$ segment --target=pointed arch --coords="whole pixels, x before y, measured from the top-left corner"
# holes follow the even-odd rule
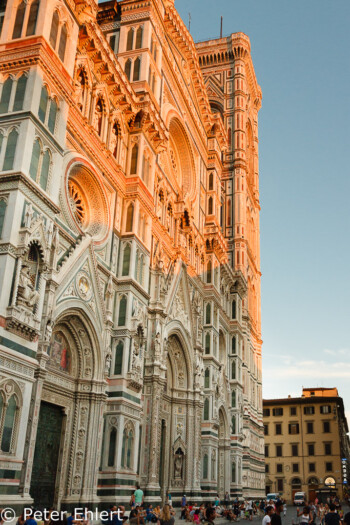
[[[125,326],[126,322],[127,301],[127,297],[124,295],[121,296],[119,304],[118,321],[118,326]]]
[[[18,138],[18,131],[14,128],[8,135],[4,161],[3,168],[4,171],[13,169],[16,150]]]
[[[17,8],[14,26],[12,37],[14,39],[20,38],[22,34],[23,28],[24,19],[26,8],[26,4],[23,0],[18,6]]]
[[[46,150],[43,156],[42,161],[39,184],[46,192],[48,184],[49,174],[51,163],[51,155],[50,150],[46,149]]]
[[[131,202],[127,208],[126,219],[125,231],[127,232],[131,232],[133,231],[134,211],[134,204]]]
[[[64,23],[61,29],[58,51],[58,55],[62,62],[64,62],[66,50],[68,32],[67,29],[67,25]]]
[[[22,74],[17,81],[16,90],[13,108],[13,111],[19,111],[23,109],[23,106],[26,88],[27,82],[27,76],[24,74]]]
[[[130,174],[132,175],[137,174],[138,162],[138,157],[139,147],[137,143],[135,143],[132,148],[131,157],[130,170]]]
[[[204,421],[208,421],[209,419],[209,399],[207,398],[205,398],[204,403],[203,413],[203,417]]]
[[[135,49],[138,49],[142,48],[143,34],[143,26],[141,26],[137,29],[136,36],[136,42]]]
[[[134,62],[133,75],[133,81],[139,81],[140,79],[141,57],[137,57]]]
[[[50,44],[53,48],[54,49],[56,48],[58,33],[60,19],[59,18],[59,14],[57,10],[55,10],[52,18],[50,34],[49,40]]]
[[[134,36],[134,32],[135,32],[134,28],[130,28],[127,34],[127,38],[126,51],[129,51],[133,49]]]
[[[12,91],[13,81],[14,80],[10,77],[9,76],[3,84],[0,102],[0,113],[8,113],[9,109],[9,104]]]
[[[129,243],[127,243],[124,248],[123,255],[122,274],[122,276],[128,276],[129,274],[130,268],[131,248]]]

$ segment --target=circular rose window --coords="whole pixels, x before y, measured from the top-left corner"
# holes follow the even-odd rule
[[[71,215],[79,229],[95,238],[100,239],[104,237],[108,230],[109,217],[107,201],[101,183],[94,177],[90,171],[83,166],[75,166],[70,172],[68,177],[67,198],[69,204]]]

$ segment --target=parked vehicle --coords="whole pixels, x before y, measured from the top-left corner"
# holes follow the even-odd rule
[[[280,497],[279,493],[268,493],[266,497],[267,501],[273,501],[275,503],[278,499],[279,501]]]
[[[305,505],[306,501],[306,493],[304,492],[296,492],[294,495],[294,499],[293,501],[294,505]]]

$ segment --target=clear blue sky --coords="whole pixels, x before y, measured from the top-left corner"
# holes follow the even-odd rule
[[[349,170],[350,132],[350,0],[175,0],[175,5],[186,24],[191,11],[191,32],[195,41],[219,36],[221,14],[224,18],[224,35],[241,30],[250,37],[256,74],[263,93],[262,108],[259,115],[261,223],[263,363],[264,397],[274,397],[300,394],[302,386],[337,386],[344,399],[346,410],[350,413],[350,178]]]

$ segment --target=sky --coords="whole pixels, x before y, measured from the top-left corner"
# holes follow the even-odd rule
[[[344,401],[350,425],[350,185],[349,167],[350,135],[350,30],[350,0],[175,0],[175,6],[186,23],[191,12],[191,33],[195,41],[219,37],[221,14],[223,18],[223,33],[244,32],[250,37],[254,67],[263,93],[262,107],[259,118],[261,229],[263,371],[263,394],[265,398],[287,397],[301,394],[302,387],[337,387]]]

